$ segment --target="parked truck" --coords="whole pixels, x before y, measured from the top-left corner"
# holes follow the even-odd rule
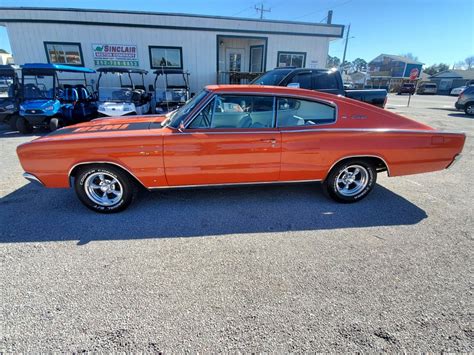
[[[280,68],[276,68],[263,74],[252,81],[251,84],[260,85],[285,86],[319,91],[344,96],[380,107],[384,108],[387,98],[387,91],[383,89],[367,89],[359,90],[345,89],[340,72],[335,70],[321,69],[306,69],[290,67],[284,67]]]

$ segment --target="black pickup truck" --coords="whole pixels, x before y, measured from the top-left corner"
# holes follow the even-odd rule
[[[251,84],[296,87],[306,89],[319,91],[344,96],[384,108],[387,98],[387,91],[383,89],[344,90],[343,81],[340,72],[332,70],[322,69],[305,69],[288,67],[276,68],[263,74],[252,81]]]

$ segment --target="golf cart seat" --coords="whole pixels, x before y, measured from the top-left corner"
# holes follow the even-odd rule
[[[78,91],[74,88],[70,87],[66,87],[64,90],[63,97],[63,101],[66,103],[73,103],[78,101],[79,100]]]
[[[88,101],[90,97],[89,93],[85,86],[83,85],[76,85],[75,88],[77,90],[78,96],[78,101],[81,102]]]
[[[145,86],[143,85],[135,85],[135,89],[141,90],[145,91]]]
[[[24,89],[25,97],[32,98],[40,98],[41,96],[41,91],[35,84],[29,83],[27,84],[25,84]]]
[[[146,100],[146,91],[143,89],[136,89],[132,91],[132,101],[135,102],[141,102]]]

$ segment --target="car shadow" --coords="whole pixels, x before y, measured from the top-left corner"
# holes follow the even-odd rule
[[[193,237],[292,231],[308,231],[416,224],[428,216],[425,212],[404,198],[379,185],[374,190],[367,198],[355,204],[339,204],[323,196],[320,186],[314,183],[308,184],[254,186],[250,187],[185,189],[179,190],[161,190],[150,193],[142,191],[137,201],[124,212],[109,215],[99,214],[85,208],[77,199],[71,189],[45,189],[30,183],[0,199],[0,206],[2,225],[0,243],[39,242],[77,240],[80,245],[94,241],[151,238]]]
[[[474,116],[470,116],[464,113],[449,113],[448,116],[461,118],[470,119],[474,119]]]

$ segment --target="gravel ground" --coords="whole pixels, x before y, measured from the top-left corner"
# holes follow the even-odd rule
[[[404,107],[408,97],[391,96],[387,108],[439,128],[465,131],[469,135],[462,160],[451,169],[440,172],[396,178],[379,177],[379,185],[368,198],[355,205],[339,205],[325,198],[317,184],[169,191],[143,193],[130,209],[118,215],[100,215],[87,210],[76,200],[73,191],[43,189],[26,183],[15,154],[16,145],[32,139],[4,130],[0,132],[1,149],[0,208],[1,311],[0,348],[1,352],[92,351],[285,351],[447,351],[474,352],[473,331],[472,263],[473,217],[473,119],[450,109],[456,98],[436,96],[414,96],[409,108]]]

